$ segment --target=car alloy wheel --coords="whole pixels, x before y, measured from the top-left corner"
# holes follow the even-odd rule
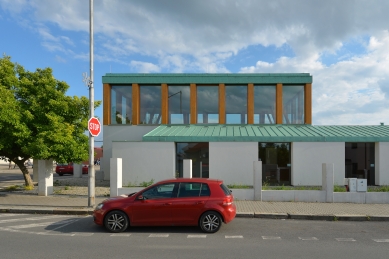
[[[203,232],[210,233],[214,233],[218,231],[220,229],[222,221],[219,213],[212,211],[211,211],[203,214],[200,219],[200,228],[201,228]]]
[[[129,221],[127,216],[124,212],[120,211],[111,211],[106,215],[104,223],[105,226],[109,231],[119,233],[117,232],[122,232],[126,230],[129,224]]]

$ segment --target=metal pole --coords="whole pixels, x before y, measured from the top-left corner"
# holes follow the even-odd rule
[[[89,170],[88,175],[89,173],[88,190],[88,206],[92,208],[95,204],[95,179],[94,156],[94,137],[89,133]],[[89,90],[90,112],[90,118],[94,117],[94,82],[93,59],[93,4],[93,0],[90,0],[90,83]]]

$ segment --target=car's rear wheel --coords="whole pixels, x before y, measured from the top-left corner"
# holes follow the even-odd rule
[[[59,176],[63,176],[63,174],[62,173],[58,173]]]
[[[105,227],[110,231],[115,233],[122,232],[126,230],[129,224],[129,221],[127,216],[124,212],[116,210],[108,213],[105,218],[104,223]]]
[[[222,223],[222,219],[219,213],[214,211],[208,211],[201,216],[199,223],[199,225],[202,231],[208,233],[213,233],[217,232],[220,228]]]

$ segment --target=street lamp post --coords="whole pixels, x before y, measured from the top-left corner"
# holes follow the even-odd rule
[[[84,73],[84,81],[89,88],[89,96],[90,114],[90,118],[94,117],[94,85],[93,79],[94,81],[93,54],[93,44],[94,46],[93,37],[93,0],[90,0],[90,40],[90,78],[87,77],[86,73]],[[94,136],[89,132],[89,156],[88,189],[88,206],[92,208],[95,204],[95,178],[94,155]]]

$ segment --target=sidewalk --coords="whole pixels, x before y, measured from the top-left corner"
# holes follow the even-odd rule
[[[271,202],[249,201],[235,201],[237,208],[237,217],[285,219],[325,220],[335,221],[340,220],[363,221],[389,221],[389,204],[362,204],[340,203],[314,203],[292,202]],[[28,194],[15,194],[7,192],[0,192],[0,213],[27,213],[50,214],[92,214],[93,208],[88,207],[88,196],[70,196],[64,195],[40,196]],[[96,197],[95,205],[108,198],[106,197]]]

